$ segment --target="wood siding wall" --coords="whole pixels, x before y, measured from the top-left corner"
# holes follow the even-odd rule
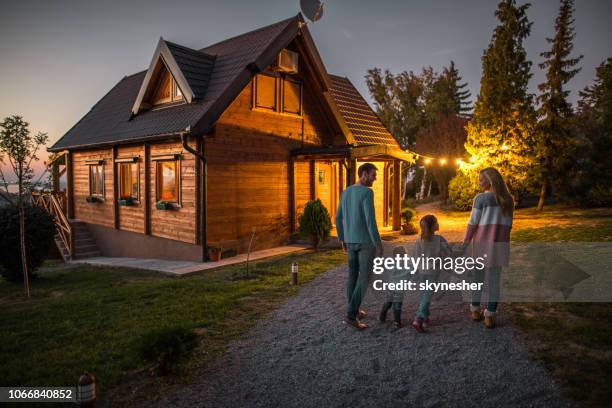
[[[197,222],[195,214],[195,159],[191,153],[184,151],[179,140],[172,142],[151,144],[151,160],[147,164],[145,160],[144,145],[120,146],[116,149],[118,159],[137,156],[139,165],[139,201],[129,206],[118,206],[119,229],[141,233],[145,233],[145,194],[147,194],[145,186],[145,166],[149,167],[149,191],[151,235],[191,243],[197,243],[196,230]],[[114,200],[113,189],[114,171],[118,171],[113,162],[112,149],[74,151],[74,196],[75,218],[87,222],[111,228],[115,228]],[[173,210],[159,210],[155,209],[156,195],[156,163],[154,159],[156,155],[180,153],[181,183],[181,207]],[[85,200],[89,194],[89,167],[86,162],[92,160],[104,160],[105,193],[103,202],[89,203]],[[190,142],[191,147],[195,147],[195,143]]]
[[[319,145],[332,140],[333,132],[327,125],[308,86],[304,87],[303,117],[252,110],[252,84],[248,84],[218,121],[213,135],[206,137],[204,149],[208,165],[207,236],[210,243],[243,252],[247,250],[253,229],[256,229],[253,250],[267,248],[286,243],[290,236],[290,161],[290,150],[302,147],[302,136],[304,145]],[[297,209],[301,208],[310,199],[309,162],[296,162],[294,178],[297,182],[295,194]]]

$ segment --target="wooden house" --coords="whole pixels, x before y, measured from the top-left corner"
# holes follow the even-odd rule
[[[400,229],[400,161],[412,161],[412,156],[404,152],[348,79],[328,74],[301,15],[297,16],[226,40],[199,50],[189,48],[160,39],[148,69],[123,78],[77,123],[48,150],[57,154],[54,171],[64,164],[67,181],[64,229],[89,230],[99,250],[81,253],[183,260],[206,260],[206,248],[212,245],[244,253],[254,230],[254,250],[286,244],[296,229],[298,216],[309,199],[320,198],[333,218],[341,191],[356,180],[356,168],[362,162],[374,162],[380,171],[374,186],[378,226]],[[71,255],[78,255],[74,234],[64,234],[63,242]]]

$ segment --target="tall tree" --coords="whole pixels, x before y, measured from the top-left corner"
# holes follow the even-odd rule
[[[28,298],[30,295],[29,286],[27,257],[25,233],[25,223],[24,202],[25,194],[29,189],[33,175],[32,162],[38,160],[37,153],[40,147],[46,144],[48,137],[46,133],[38,133],[33,136],[30,132],[28,123],[24,121],[22,117],[15,115],[4,119],[0,124],[0,165],[7,161],[16,178],[18,184],[17,205],[19,214],[20,234],[20,244],[22,265],[22,269],[24,280],[24,289]],[[0,177],[8,193],[8,181],[5,176],[4,172],[0,171]]]
[[[551,50],[539,54],[546,60],[538,65],[542,69],[546,69],[546,81],[537,87],[541,93],[538,97],[540,105],[537,113],[539,117],[538,130],[537,156],[541,164],[540,196],[537,210],[542,210],[547,192],[552,190],[552,180],[561,180],[571,164],[575,144],[573,140],[572,123],[573,112],[571,104],[567,100],[569,93],[565,86],[581,69],[575,67],[582,58],[582,54],[574,59],[570,57],[573,47],[573,40],[575,36],[573,25],[574,21],[573,16],[574,9],[573,0],[561,0],[559,13],[555,21],[555,38],[547,38],[547,42],[551,45]],[[556,183],[557,190],[564,184]]]
[[[409,149],[414,147],[416,135],[423,125],[424,117],[423,118],[422,100],[424,85],[423,78],[412,72],[403,72],[394,76],[388,69],[383,72],[378,68],[374,68],[367,71],[366,77],[366,83],[374,102],[376,111],[381,120],[398,141],[404,149]]]
[[[574,173],[581,175],[579,182],[580,189],[576,193],[587,203],[593,205],[612,205],[612,160],[610,160],[610,146],[612,146],[612,58],[608,58],[596,68],[596,77],[593,84],[580,92],[581,98],[578,102],[577,126],[581,135],[587,140],[587,147],[579,158],[578,167]]]
[[[535,122],[535,111],[533,107],[533,95],[528,93],[528,82],[531,77],[531,62],[527,60],[527,56],[523,43],[530,33],[531,27],[527,14],[528,4],[517,6],[515,0],[505,0],[499,3],[495,15],[500,22],[494,31],[491,42],[482,57],[483,67],[480,91],[475,105],[473,117],[467,127],[466,151],[472,156],[470,166],[464,167],[465,171],[476,171],[481,168],[494,166],[503,174],[516,199],[520,200],[523,193],[529,188],[530,170],[534,164],[532,145]]]

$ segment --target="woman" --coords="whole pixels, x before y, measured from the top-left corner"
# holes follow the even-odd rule
[[[493,328],[495,324],[495,317],[500,289],[500,276],[501,268],[508,265],[510,233],[513,218],[514,202],[501,175],[495,168],[490,167],[482,170],[479,175],[479,187],[485,192],[477,194],[474,200],[471,214],[464,240],[464,245],[471,245],[473,249],[473,257],[485,257],[485,269],[475,270],[475,282],[483,282],[486,272],[488,285],[488,302],[484,314],[484,323],[487,328]],[[473,321],[481,321],[483,316],[480,306],[482,291],[472,291],[472,302],[470,308],[471,317]]]

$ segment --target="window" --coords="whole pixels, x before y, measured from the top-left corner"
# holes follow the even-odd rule
[[[269,75],[257,74],[255,81],[255,107],[260,108],[276,111],[276,77],[270,76]]]
[[[119,198],[123,200],[130,198],[138,202],[139,198],[139,165],[135,162],[130,163],[119,163]]]
[[[302,115],[302,82],[283,73],[280,74],[257,74],[253,82],[253,107],[257,109],[266,110],[294,115]]]
[[[288,79],[283,79],[283,112],[301,115],[301,102],[302,98],[301,91],[302,93],[301,83],[299,82]]]
[[[104,197],[104,167],[101,163],[97,165],[89,165],[89,192],[90,196]]]
[[[179,195],[180,193],[180,160],[165,160],[156,162],[156,201],[162,201],[179,203],[180,199]]]
[[[166,104],[167,103],[182,101],[183,97],[182,93],[176,82],[167,70],[161,74],[152,100],[154,105]]]

